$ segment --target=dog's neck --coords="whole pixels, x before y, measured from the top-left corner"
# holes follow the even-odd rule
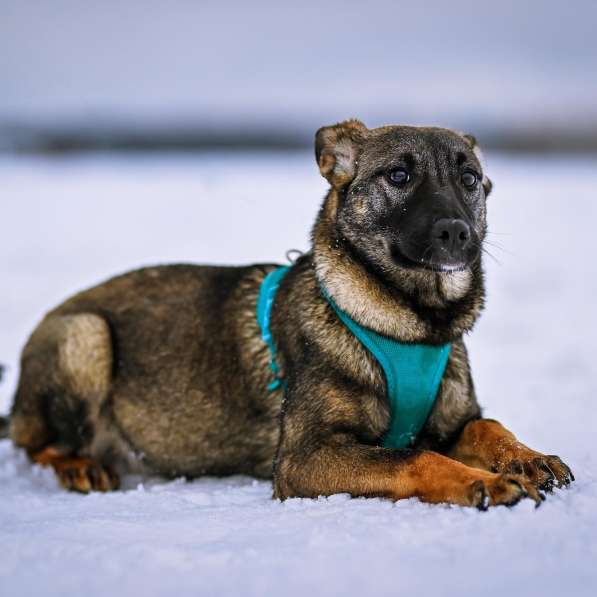
[[[378,272],[339,237],[336,225],[336,214],[339,198],[333,189],[328,195],[320,212],[313,231],[313,259],[317,278],[341,309],[347,312],[358,323],[378,332],[405,342],[426,342],[435,343],[455,340],[471,330],[483,306],[484,296],[483,277],[480,264],[459,272],[445,273],[400,269],[391,280]]]

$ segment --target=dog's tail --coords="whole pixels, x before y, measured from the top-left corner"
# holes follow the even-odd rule
[[[0,439],[5,439],[9,437],[10,424],[10,420],[8,416],[0,416]],[[4,366],[0,364],[0,381],[1,383],[4,371]]]

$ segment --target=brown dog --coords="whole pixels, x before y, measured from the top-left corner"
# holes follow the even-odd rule
[[[559,457],[545,456],[523,445],[498,422],[481,418],[462,336],[472,328],[484,304],[481,250],[486,228],[486,197],[491,190],[474,138],[444,129],[391,126],[370,130],[357,120],[319,129],[316,139],[317,163],[331,186],[314,226],[312,250],[298,259],[281,282],[270,317],[283,384],[270,394],[270,354],[256,320],[256,305],[262,280],[276,266],[260,265],[234,268],[182,265],[148,268],[122,275],[72,298],[45,316],[23,349],[20,379],[11,416],[11,438],[37,462],[53,466],[65,488],[83,491],[115,489],[119,473],[142,469],[168,476],[246,474],[274,478],[275,497],[314,496],[345,492],[358,496],[385,496],[395,500],[415,496],[423,500],[481,507],[514,503],[527,495],[539,503],[542,489],[568,484],[574,477]],[[431,345],[451,343],[451,351],[434,406],[415,442],[403,450],[379,447],[390,421],[384,373],[378,362],[339,319],[322,289],[358,324],[404,343]]]

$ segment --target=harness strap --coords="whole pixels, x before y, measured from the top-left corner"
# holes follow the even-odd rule
[[[414,441],[424,425],[434,404],[450,353],[451,345],[447,344],[439,346],[400,342],[362,326],[354,321],[347,313],[340,309],[325,289],[324,294],[340,319],[376,359],[384,371],[391,416],[389,428],[384,437],[382,446],[386,447],[399,448],[406,447]]]
[[[291,267],[289,266],[282,266],[267,274],[261,285],[257,305],[257,320],[262,333],[262,338],[269,347],[270,355],[270,368],[274,376],[274,380],[267,386],[268,391],[273,391],[279,388],[283,384],[283,379],[279,377],[279,368],[276,358],[276,346],[270,328],[271,313],[276,293],[283,278]]]
[[[433,345],[400,342],[360,325],[338,306],[322,286],[322,293],[341,321],[349,330],[374,357],[383,369],[390,411],[390,423],[389,428],[383,439],[382,446],[390,448],[402,448],[411,444],[420,432],[424,425],[434,404],[449,357],[451,344],[437,346]],[[283,379],[279,377],[279,369],[276,359],[276,346],[270,330],[271,311],[276,292],[283,278],[289,270],[289,266],[283,266],[271,272],[264,278],[260,291],[257,306],[257,319],[262,332],[262,337],[270,349],[270,368],[275,378],[268,386],[269,392],[277,389],[283,384]]]

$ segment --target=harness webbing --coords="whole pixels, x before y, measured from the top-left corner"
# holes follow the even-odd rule
[[[274,379],[267,387],[268,391],[273,391],[281,386],[283,379],[278,377],[279,369],[276,359],[276,346],[270,328],[271,312],[275,296],[282,279],[290,268],[289,266],[282,266],[266,275],[261,285],[257,305],[257,320],[262,333],[262,338],[268,346],[270,351],[270,368],[274,375]]]

